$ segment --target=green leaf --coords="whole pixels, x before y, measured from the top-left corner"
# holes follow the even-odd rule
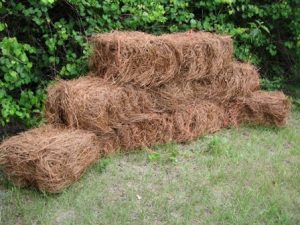
[[[40,0],[41,2],[42,3],[46,5],[50,5],[54,3],[56,1],[54,0]]]
[[[4,23],[0,22],[0,32],[4,31],[7,25],[5,24],[7,23]]]
[[[11,77],[15,79],[16,77],[17,79],[17,73],[14,71],[10,71],[9,73]]]

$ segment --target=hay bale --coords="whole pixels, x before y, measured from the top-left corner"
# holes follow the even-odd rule
[[[133,84],[144,87],[156,87],[174,80],[197,80],[204,77],[216,76],[231,64],[233,51],[232,41],[229,37],[203,32],[179,33],[157,36],[152,35],[139,32],[113,32],[111,33],[99,34],[91,38],[90,41],[94,48],[93,54],[90,59],[90,69],[98,75],[118,84]]]
[[[47,101],[46,106],[47,110],[45,112],[45,117],[48,118],[48,121],[54,124],[61,124],[65,122],[64,113],[63,114],[64,110],[63,106],[67,103],[63,102],[65,100],[64,95],[66,95],[65,85],[65,81],[61,80],[56,80],[56,84],[49,87],[47,91]]]
[[[138,122],[152,118],[154,113],[159,111],[156,107],[155,100],[144,90],[137,89],[132,86],[119,86],[113,85],[99,77],[87,76],[75,80],[65,81],[60,81],[55,85],[49,88],[49,93],[58,92],[63,94],[53,94],[49,95],[46,105],[46,119],[51,123],[61,121],[68,126],[74,128],[86,129],[101,134],[113,133],[115,129],[129,123]],[[52,120],[53,118],[62,117],[59,119]]]
[[[78,180],[87,167],[97,159],[100,153],[100,146],[95,135],[89,132],[80,130],[71,130],[59,128],[55,128],[49,124],[38,128],[33,129],[7,139],[0,146],[0,164],[7,177],[15,184],[22,187],[27,186],[32,186],[38,188],[39,190],[54,193],[59,192],[64,188],[70,185],[77,180]]]
[[[251,95],[252,92],[260,89],[259,76],[257,69],[253,66],[247,63],[233,62],[232,67],[225,71],[223,75],[212,79],[208,78],[194,83],[192,87],[195,94],[195,97],[200,95],[204,95],[206,99],[211,100],[222,103],[227,102],[232,99],[241,96],[245,97]]]
[[[224,110],[211,102],[203,101],[200,104],[180,105],[174,113],[160,113],[155,117],[139,123],[134,123],[125,125],[116,129],[114,134],[110,136],[110,138],[103,136],[99,136],[101,143],[108,141],[111,146],[115,146],[115,148],[108,148],[107,154],[110,154],[118,149],[122,151],[129,151],[135,149],[146,147],[150,147],[154,145],[166,143],[171,141],[184,142],[195,139],[205,134],[211,133],[219,130],[226,125],[226,120]]]
[[[163,113],[173,113],[178,110],[178,105],[183,105],[202,104],[203,99],[210,99],[207,93],[209,88],[205,89],[202,94],[193,90],[190,82],[186,83],[186,87],[175,84],[168,85],[159,89],[149,89],[147,90],[130,86],[121,86],[113,85],[99,77],[87,76],[76,80],[66,81],[60,81],[55,85],[49,88],[49,94],[46,106],[46,117],[48,122],[65,124],[69,127],[89,130],[94,132],[99,135],[113,134],[115,130],[126,125],[141,123],[149,121],[158,121]],[[52,93],[57,91],[59,94]]]
[[[173,140],[173,122],[170,115],[164,114],[158,114],[156,118],[149,119],[149,120],[138,123],[134,123],[123,126],[116,130],[116,136],[117,134],[119,144],[122,151],[127,151],[141,148],[146,147],[150,147],[157,144],[162,144]]]
[[[249,86],[251,78],[251,73],[241,73],[234,72],[231,77],[232,82],[220,81],[215,84],[200,82],[187,82],[183,83],[173,82],[162,86],[158,88],[145,89],[136,87],[129,85],[122,86],[114,85],[107,81],[101,78],[93,76],[82,77],[78,79],[69,81],[59,81],[56,85],[52,86],[48,89],[49,94],[46,106],[46,117],[49,123],[61,123],[73,128],[87,129],[101,135],[105,134],[114,133],[116,129],[125,125],[146,121],[151,119],[155,120],[160,117],[157,113],[173,113],[178,109],[178,105],[189,105],[201,103],[207,100],[215,102],[222,103],[238,96],[242,96],[250,93],[256,88],[258,81],[258,75],[254,86]],[[238,68],[243,67],[243,65],[248,66],[247,64],[238,64]]]
[[[199,101],[207,100],[223,104],[231,100],[240,96],[249,96],[254,91],[259,90],[259,75],[257,69],[253,66],[247,63],[234,62],[231,68],[227,69],[222,76],[219,77],[203,79],[198,81],[182,82],[171,82],[157,88],[153,88],[149,91],[153,92],[157,99],[159,99],[156,103],[160,105],[160,108],[164,108],[169,110],[176,109],[178,104],[190,103]]]
[[[189,81],[198,80],[204,78],[218,77],[228,68],[231,66],[233,54],[233,45],[232,40],[229,36],[219,35],[213,33],[205,32],[187,32],[183,33],[179,33],[165,34],[157,38],[159,39],[168,42],[177,49],[177,54],[179,58],[180,66],[179,72],[176,78],[180,80]]]
[[[93,46],[93,53],[89,61],[90,69],[100,76],[120,84],[128,84],[126,83],[137,84],[140,86],[157,86],[172,79],[178,72],[179,64],[174,47],[167,42],[160,41],[155,36],[139,32],[116,32],[100,34],[94,36],[89,40]]]
[[[257,68],[249,63],[243,63],[237,61],[233,63],[233,76],[236,76],[235,80],[240,81],[239,90],[242,90],[238,93],[244,96],[248,95],[250,91],[251,92],[256,91],[260,89],[260,76]],[[227,86],[236,86],[234,85],[230,85],[230,84]]]
[[[252,95],[248,97],[242,97],[238,98],[230,104],[228,106],[228,114],[230,118],[233,125],[238,125],[242,123],[250,123],[275,126],[280,127],[286,126],[290,111],[290,100],[283,93],[278,91],[270,92],[261,91],[257,91],[252,93]]]
[[[130,86],[116,86],[98,77],[87,76],[71,81],[60,81],[57,85],[61,90],[54,86],[53,90],[63,94],[51,94],[48,99],[46,106],[46,113],[49,122],[63,121],[68,127],[84,129],[96,133],[104,146],[102,148],[106,154],[113,152],[120,148],[124,151],[167,142],[172,140],[177,141],[188,141],[207,133],[213,132],[219,129],[223,126],[224,114],[222,108],[211,102],[201,100],[201,98],[195,99],[195,96],[184,93],[188,88],[177,91],[186,95],[181,97],[186,99],[183,102],[177,101],[178,97],[178,92],[169,92],[171,98],[163,100],[164,95],[160,92],[156,93],[154,89],[147,90]],[[63,117],[55,121],[50,120],[57,117]],[[51,97],[62,98],[62,100],[51,99]],[[56,117],[56,113],[61,115]],[[59,102],[60,106],[55,105]],[[49,91],[52,92],[51,86]]]
[[[224,109],[211,102],[207,101],[203,101],[197,104],[185,105],[181,106],[173,115],[172,119],[174,125],[173,140],[180,142],[190,141],[206,134],[215,132],[219,130],[227,125],[226,120],[225,113]]]

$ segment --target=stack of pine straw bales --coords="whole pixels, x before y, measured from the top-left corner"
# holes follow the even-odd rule
[[[76,80],[65,81],[61,80],[49,88],[46,109],[46,117],[49,124],[23,133],[4,141],[0,147],[0,164],[8,178],[20,186],[33,186],[42,191],[59,192],[77,180],[87,167],[100,157],[120,150],[125,151],[172,141],[185,142],[230,126],[236,126],[245,122],[272,125],[280,127],[286,124],[289,111],[289,100],[282,92],[260,92],[259,75],[256,68],[250,64],[233,61],[233,45],[230,37],[203,32],[179,33],[156,36],[139,32],[113,32],[94,36],[90,40],[94,48],[90,61],[90,73]]]

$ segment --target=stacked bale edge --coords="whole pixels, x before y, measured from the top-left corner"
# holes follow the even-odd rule
[[[197,80],[201,78],[222,75],[222,72],[231,66],[233,51],[233,45],[230,37],[217,35],[211,33],[203,32],[180,33],[160,36],[156,36],[139,32],[116,32],[101,34],[93,36],[90,41],[94,48],[93,54],[90,59],[90,68],[95,74],[118,84],[133,84],[143,87],[153,87],[168,83],[172,80],[186,81]]]
[[[263,125],[268,125],[280,127],[284,127],[287,123],[290,111],[291,106],[291,102],[288,98],[284,93],[277,91],[272,92],[260,91],[254,91],[250,96],[246,97],[239,97],[232,102],[228,106],[228,114],[233,125],[238,125],[242,123],[251,123]]]
[[[37,188],[42,191],[53,193],[59,192],[79,179],[86,168],[96,160],[101,152],[101,147],[96,136],[92,133],[87,131],[56,128],[51,125],[44,125],[44,126],[27,131],[7,139],[0,146],[0,165],[8,178],[16,185],[21,187],[30,186]]]

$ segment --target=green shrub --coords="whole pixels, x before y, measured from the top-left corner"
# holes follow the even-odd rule
[[[0,100],[1,104],[0,120],[2,125],[8,124],[11,119],[18,120],[30,126],[36,124],[42,117],[42,110],[45,97],[45,89],[48,83],[57,76],[67,79],[71,79],[87,72],[87,58],[90,51],[86,38],[94,33],[115,30],[139,30],[154,33],[185,31],[190,29],[210,31],[231,34],[235,41],[235,55],[239,60],[250,61],[259,67],[264,78],[269,79],[264,83],[268,89],[281,88],[281,82],[278,86],[278,81],[285,82],[296,80],[300,65],[300,9],[299,0],[278,1],[222,0],[205,1],[179,0],[160,0],[156,1],[148,0],[82,0],[39,0],[0,0],[0,47],[1,51],[0,60]]]
[[[296,98],[294,101],[295,106],[300,109],[300,98]]]
[[[272,80],[271,80],[267,78],[262,78],[261,81],[261,85],[263,89],[270,91],[279,90],[283,88],[283,85],[284,81],[282,76],[278,76],[280,77],[273,77]]]

